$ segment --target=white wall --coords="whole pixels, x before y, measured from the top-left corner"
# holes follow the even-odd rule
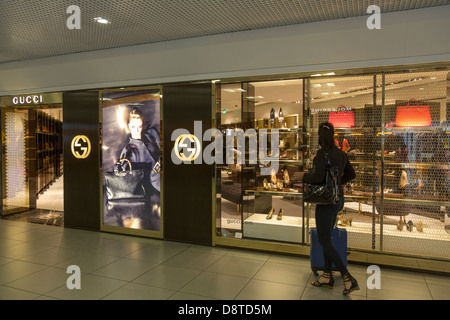
[[[450,5],[432,8],[385,14],[381,15],[381,30],[370,30],[365,26],[368,16],[307,24],[197,38],[76,54],[18,62],[0,64],[0,96],[4,95],[33,92],[46,92],[109,87],[156,84],[183,81],[190,81],[236,77],[354,68],[450,61],[450,43],[448,33],[450,29]]]

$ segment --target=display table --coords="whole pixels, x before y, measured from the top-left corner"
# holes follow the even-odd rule
[[[283,216],[282,220],[277,220],[277,216],[275,212],[270,220],[266,219],[267,214],[254,213],[244,220],[243,229],[243,233],[246,237],[280,241],[301,243],[302,239],[302,217]]]

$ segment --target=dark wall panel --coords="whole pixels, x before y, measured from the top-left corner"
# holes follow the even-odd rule
[[[202,121],[203,132],[211,127],[212,123],[211,116],[211,84],[191,84],[187,85],[173,85],[164,87],[163,96],[164,144],[164,190],[163,195],[164,207],[164,239],[208,245],[212,243],[212,167],[203,163],[199,164],[174,164],[171,159],[171,154],[174,144],[171,140],[173,130],[184,128],[194,135],[194,121]]]
[[[99,97],[98,92],[88,91],[77,91],[63,93],[63,133],[64,155],[64,223],[65,227],[93,230],[100,230],[100,207],[101,203],[100,190],[99,123]],[[71,145],[74,138],[80,135],[84,135],[90,140],[91,148],[89,156],[84,159],[78,159],[73,155]]]

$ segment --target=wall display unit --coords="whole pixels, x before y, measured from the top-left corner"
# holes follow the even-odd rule
[[[104,92],[102,96],[102,132],[101,136],[102,150],[103,200],[102,228],[115,227],[136,230],[148,230],[157,232],[161,231],[161,213],[160,186],[162,165],[161,156],[161,150],[160,89],[143,89],[130,91],[123,90]]]
[[[46,188],[59,177],[63,174],[62,141],[62,121],[60,118],[61,109],[41,109],[36,111],[36,129],[35,133],[36,137],[36,152],[37,192],[38,194],[44,192]]]
[[[450,112],[449,70],[402,73],[392,73],[351,76],[318,75],[300,80],[293,80],[227,84],[223,83],[217,89],[219,96],[216,115],[217,127],[223,130],[237,128],[253,128],[257,131],[279,129],[279,168],[270,174],[261,175],[262,164],[230,164],[218,167],[217,175],[216,228],[216,237],[246,238],[309,245],[309,229],[315,226],[315,206],[302,202],[302,183],[296,180],[296,171],[312,170],[313,160],[318,150],[318,125],[327,120],[335,125],[335,144],[346,153],[356,172],[357,178],[344,186],[345,204],[335,224],[347,229],[349,249],[445,259],[450,257]],[[246,142],[246,155],[252,152],[251,145]],[[298,87],[291,86],[297,81]]]

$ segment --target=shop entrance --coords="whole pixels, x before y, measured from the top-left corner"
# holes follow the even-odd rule
[[[1,115],[2,147],[1,157],[2,171],[2,197],[1,214],[4,219],[15,220],[62,226],[64,221],[63,164],[62,127],[63,119],[62,104],[55,104],[51,105],[27,106],[8,107],[2,108]]]

